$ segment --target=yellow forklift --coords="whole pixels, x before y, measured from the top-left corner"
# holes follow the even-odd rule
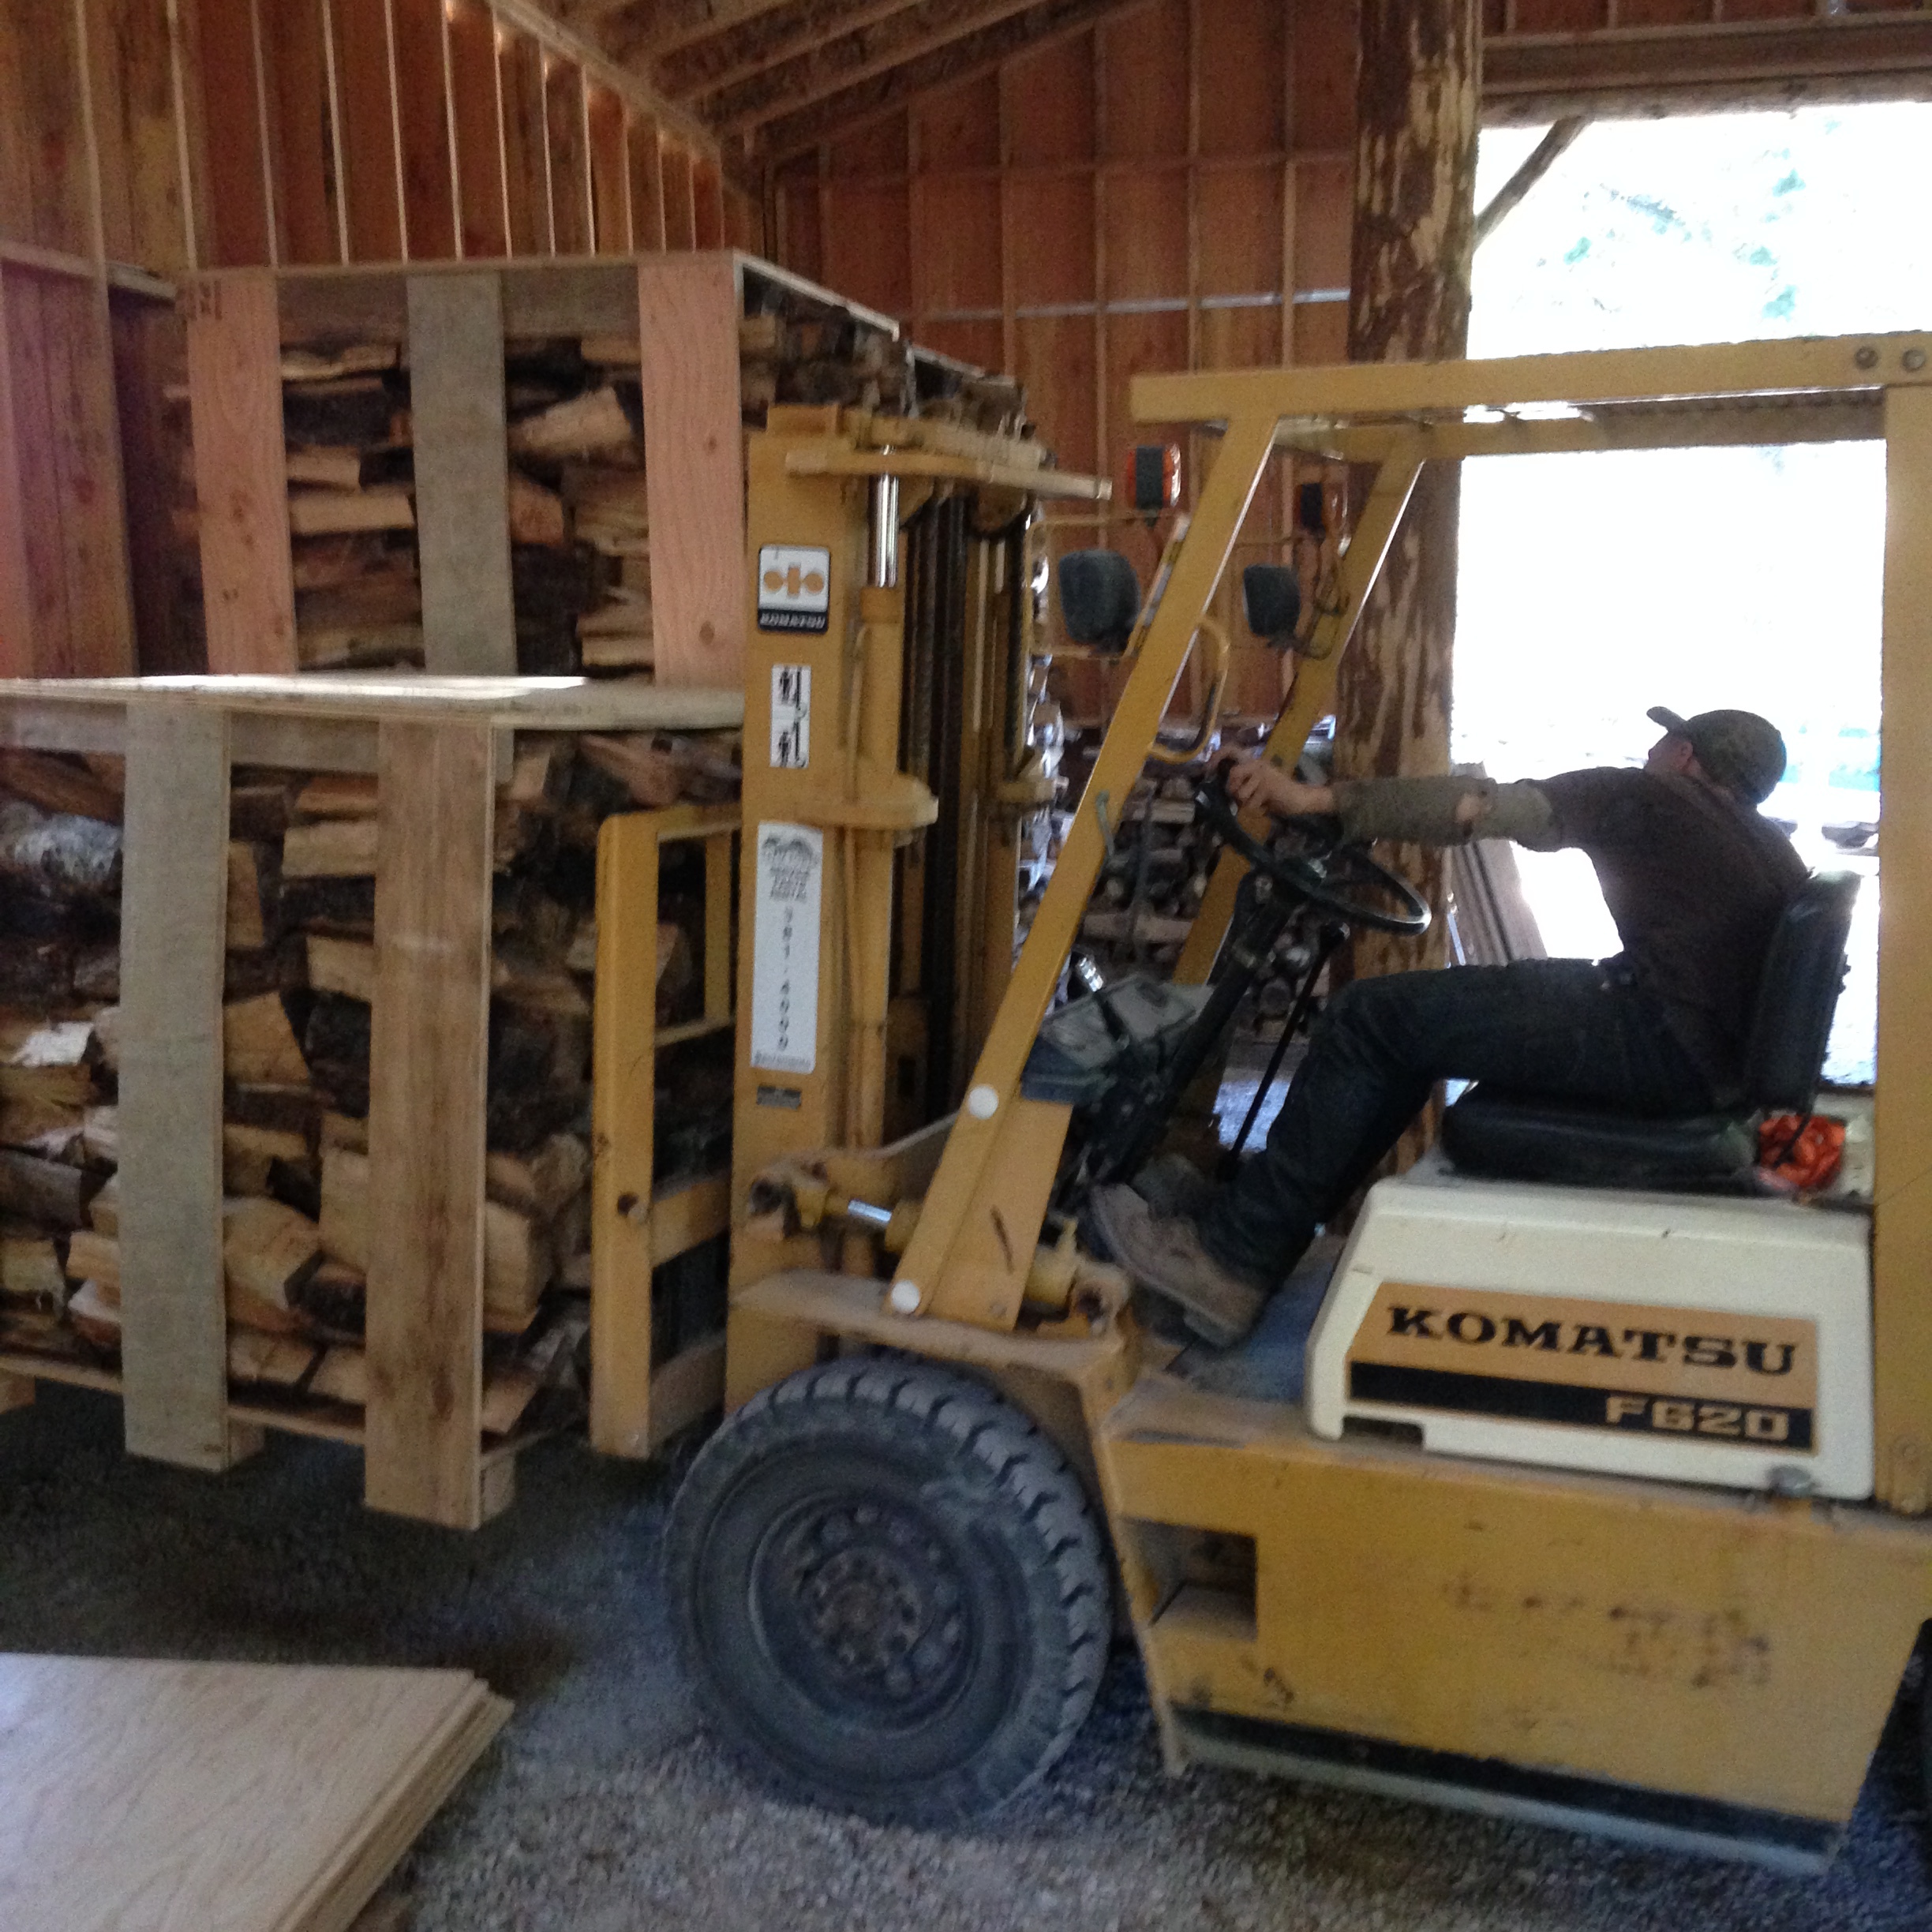
[[[1192,425],[1216,441],[1195,510],[1145,601],[1089,559],[1078,621],[1125,644],[1125,683],[1037,904],[1029,903],[1053,755],[1028,730],[1043,498],[1105,495],[1020,442],[835,411],[776,410],[749,459],[751,604],[726,1421],[695,1461],[674,1506],[668,1549],[685,1650],[715,1727],[785,1790],[877,1818],[944,1825],[1018,1795],[1065,1749],[1088,1711],[1124,1602],[1171,1768],[1222,1764],[1814,1870],[1836,1849],[1932,1601],[1932,335],[1759,343],[1497,361],[1140,376],[1132,393],[1139,421]],[[1804,1204],[1752,1190],[1753,1119],[1582,1122],[1576,1172],[1526,1170],[1535,1119],[1449,1112],[1445,1153],[1370,1191],[1295,1365],[1178,1350],[1136,1319],[1124,1277],[1080,1249],[1083,1194],[1155,1152],[1266,958],[1318,923],[1417,928],[1429,908],[1368,855],[1239,818],[1209,790],[1199,804],[1226,841],[1172,983],[1135,979],[1069,998],[1068,967],[1085,908],[1192,651],[1212,671],[1228,646],[1210,611],[1255,491],[1282,451],[1374,466],[1338,571],[1292,637],[1295,675],[1268,754],[1290,764],[1331,704],[1335,671],[1425,462],[1491,454],[1881,440],[1888,462],[1883,697],[1886,738],[1874,1178],[1866,1191]],[[1808,1110],[1842,968],[1848,889],[1820,880],[1786,917],[1760,998],[1752,1106]]]

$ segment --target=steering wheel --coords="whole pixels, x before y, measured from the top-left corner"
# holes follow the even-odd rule
[[[1243,826],[1222,775],[1218,769],[1195,793],[1196,814],[1252,867],[1291,896],[1320,908],[1352,925],[1413,938],[1428,930],[1433,915],[1428,903],[1409,882],[1372,857],[1365,846],[1338,843],[1326,821],[1305,818],[1289,820],[1287,825],[1303,835],[1302,849],[1285,850],[1258,839]],[[1378,895],[1395,904],[1376,903]]]

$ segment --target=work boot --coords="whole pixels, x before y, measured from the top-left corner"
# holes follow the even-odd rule
[[[1254,1325],[1266,1298],[1264,1291],[1215,1262],[1202,1246],[1196,1223],[1182,1216],[1158,1219],[1133,1187],[1116,1185],[1095,1189],[1089,1199],[1085,1218],[1090,1234],[1105,1256],[1125,1269],[1136,1285],[1177,1303],[1189,1328],[1215,1346],[1226,1349],[1242,1339]]]
[[[1196,1220],[1211,1204],[1217,1192],[1213,1184],[1183,1154],[1170,1153],[1159,1155],[1134,1175],[1132,1185],[1147,1203],[1156,1220],[1176,1215]]]

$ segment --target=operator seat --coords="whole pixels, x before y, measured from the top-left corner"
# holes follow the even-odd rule
[[[1477,1087],[1445,1111],[1443,1148],[1456,1167],[1472,1174],[1514,1180],[1646,1189],[1725,1189],[1747,1184],[1758,1159],[1757,1118],[1765,1112],[1810,1113],[1815,1099],[1846,966],[1845,945],[1859,880],[1855,874],[1837,873],[1812,877],[1788,904],[1773,934],[1747,1045],[1740,1094],[1735,1109],[1693,1117],[1660,1119]]]

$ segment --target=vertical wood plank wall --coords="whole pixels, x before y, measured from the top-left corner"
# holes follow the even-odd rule
[[[1168,435],[1131,419],[1130,379],[1144,371],[1342,360],[1345,353],[1354,138],[1354,23],[1350,7],[1282,7],[1271,0],[1151,0],[1088,31],[1051,43],[787,163],[773,174],[769,205],[778,259],[900,317],[921,343],[1020,376],[1043,437],[1067,466],[1120,477],[1132,445]],[[1148,574],[1157,560],[1151,537],[1118,511],[1103,529],[1094,513],[1055,513],[1057,547],[1112,541]],[[1245,529],[1236,564],[1279,556],[1290,505],[1285,481],[1262,492]],[[1272,707],[1276,661],[1256,646],[1241,652],[1235,702]],[[1072,687],[1076,711],[1104,706],[1108,672],[1080,665]],[[1187,451],[1185,474],[1196,481],[1205,451]]]
[[[48,0],[0,8],[0,676],[112,675],[188,668],[171,570],[170,502],[152,477],[124,477],[118,425],[155,425],[126,383],[177,384],[186,350],[169,280],[202,268],[637,251],[762,242],[760,199],[724,175],[716,144],[698,124],[517,0]],[[134,595],[129,556],[162,574]]]

